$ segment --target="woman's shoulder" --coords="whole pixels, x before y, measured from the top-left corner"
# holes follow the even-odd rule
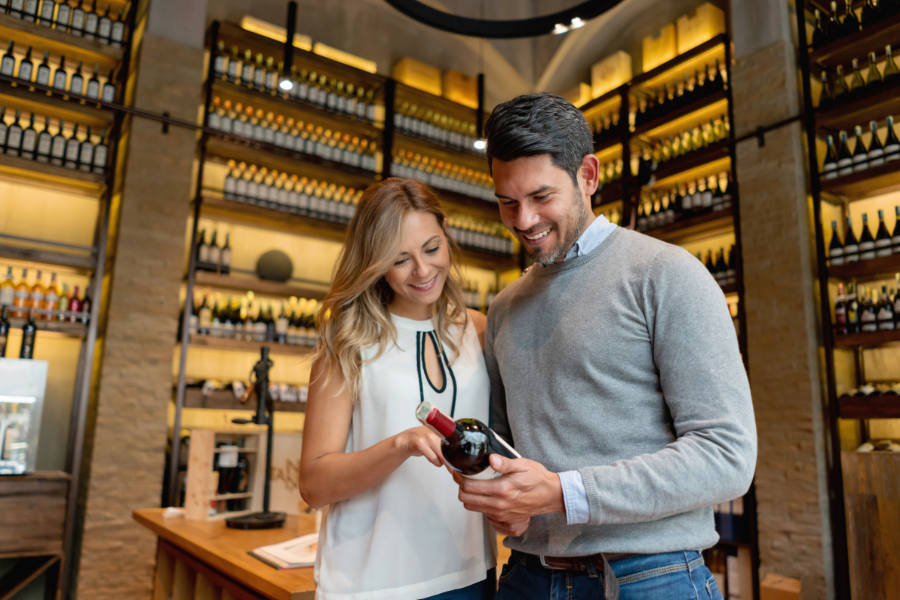
[[[469,321],[483,349],[484,342],[484,335],[487,323],[487,317],[482,313],[473,309],[467,309]]]

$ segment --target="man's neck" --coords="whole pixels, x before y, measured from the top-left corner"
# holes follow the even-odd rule
[[[569,253],[572,249],[576,245],[583,235],[590,227],[597,218],[592,211],[588,211],[588,215],[584,225],[574,238],[572,242],[559,259],[553,264],[564,262]]]

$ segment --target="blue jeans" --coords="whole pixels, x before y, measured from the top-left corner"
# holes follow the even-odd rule
[[[724,600],[699,551],[690,551],[648,555],[640,555],[612,562],[610,565],[619,582],[619,600]],[[539,557],[513,551],[509,563],[502,568],[496,600],[604,600],[604,582],[602,574],[567,570],[551,570],[541,566]]]
[[[486,579],[479,582],[463,588],[445,592],[422,600],[493,600],[495,596],[495,589],[497,578],[496,573],[496,569],[493,568],[487,571]]]

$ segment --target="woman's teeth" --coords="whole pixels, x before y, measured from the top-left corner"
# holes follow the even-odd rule
[[[415,284],[411,284],[412,286],[413,287],[422,289],[427,288],[433,284],[437,276],[436,276],[429,281],[423,284],[417,285]]]

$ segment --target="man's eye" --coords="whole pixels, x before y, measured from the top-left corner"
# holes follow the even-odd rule
[[[549,194],[546,195],[538,196],[533,197],[537,200],[544,200],[548,198],[549,196]]]
[[[516,204],[516,201],[512,200],[508,201],[501,201],[501,204],[505,206],[512,206]]]

